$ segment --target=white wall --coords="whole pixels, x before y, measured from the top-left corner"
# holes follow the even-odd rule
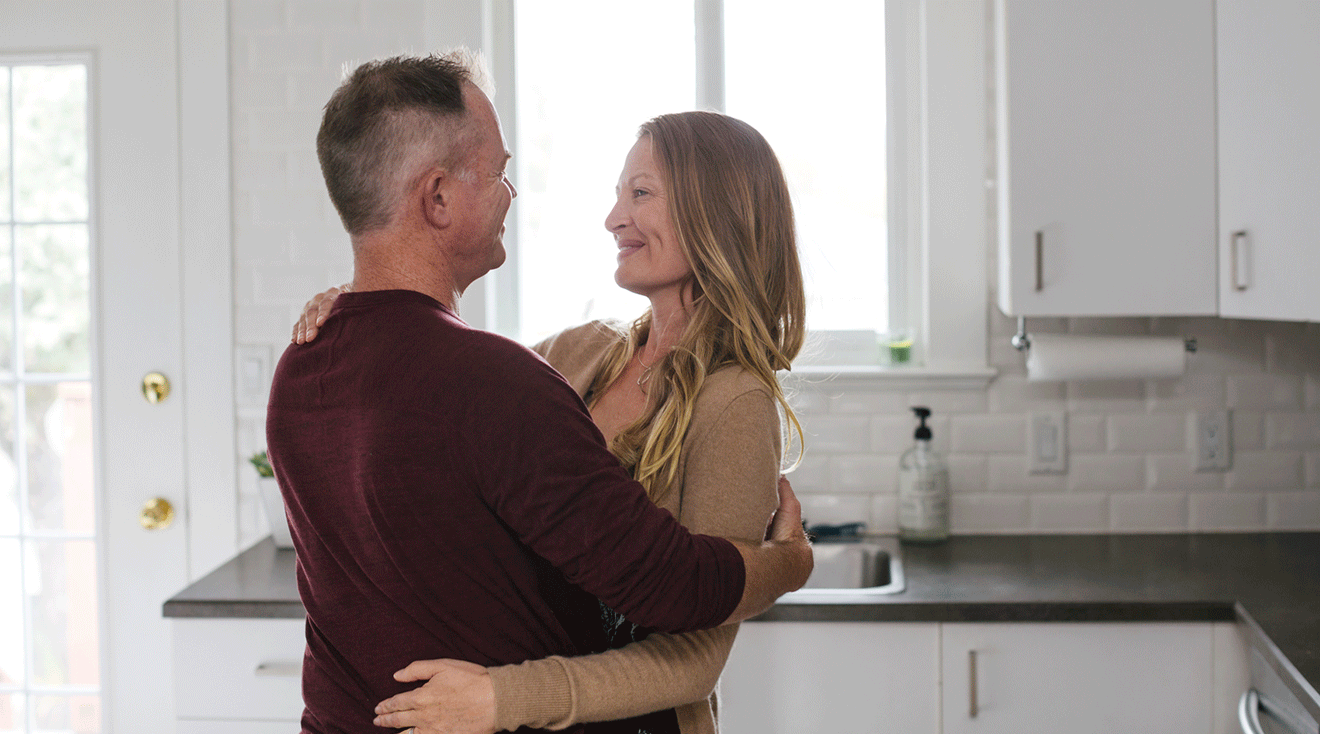
[[[1197,337],[1201,347],[1187,376],[1179,380],[1099,383],[1026,383],[1021,356],[1007,344],[1016,324],[997,312],[992,291],[986,308],[990,338],[988,360],[1001,374],[985,391],[898,392],[854,382],[815,384],[800,390],[797,400],[808,434],[809,458],[793,479],[814,522],[866,518],[880,531],[894,530],[896,463],[912,436],[908,405],[926,404],[935,409],[936,445],[950,454],[956,532],[1102,532],[1320,528],[1320,326],[1212,319],[1032,320],[1032,331],[1183,334]],[[307,297],[351,275],[349,245],[322,185],[313,145],[322,106],[337,83],[343,64],[401,52],[421,52],[459,43],[482,47],[482,0],[231,0],[230,34],[234,209],[235,337],[240,354],[273,363],[287,344],[291,326]],[[1193,474],[1184,429],[1188,411],[1227,408],[1234,410],[1235,469],[1229,473]],[[1062,476],[1029,476],[1025,469],[1026,415],[1033,410],[1069,411],[1070,472]],[[244,456],[264,447],[264,400],[240,397],[238,451]],[[239,526],[243,545],[266,533],[251,472],[240,472]],[[986,279],[993,291],[994,251],[990,249]],[[984,6],[968,1],[969,13]]]

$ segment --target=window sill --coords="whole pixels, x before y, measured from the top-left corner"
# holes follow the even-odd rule
[[[911,366],[907,367],[799,365],[790,372],[781,373],[781,380],[814,383],[830,382],[874,389],[899,391],[922,390],[984,390],[999,372],[992,367],[931,367]]]

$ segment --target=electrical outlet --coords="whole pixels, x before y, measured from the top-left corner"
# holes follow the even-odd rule
[[[1214,471],[1227,471],[1231,466],[1232,447],[1230,411],[1213,411],[1192,414],[1191,428],[1194,451],[1194,469],[1199,472]]]
[[[1029,474],[1059,474],[1066,473],[1067,440],[1066,433],[1066,414],[1062,411],[1032,413],[1029,417],[1028,443],[1029,465]]]

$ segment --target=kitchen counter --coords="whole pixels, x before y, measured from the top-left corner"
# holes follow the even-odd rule
[[[859,604],[779,604],[755,619],[768,621],[1091,622],[1148,621],[1241,621],[1250,642],[1262,652],[1316,719],[1320,714],[1320,533],[1258,533],[1250,534],[1015,536],[956,536],[941,546],[903,546],[906,591]],[[279,550],[267,538],[165,602],[165,617],[253,617],[300,618],[304,614],[296,589],[293,551]]]

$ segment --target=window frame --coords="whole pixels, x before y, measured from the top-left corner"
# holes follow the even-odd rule
[[[826,377],[879,389],[983,389],[997,372],[988,364],[988,139],[988,41],[990,6],[988,2],[944,3],[921,0],[886,0],[886,40],[887,44],[890,301],[891,323],[902,324],[915,339],[911,362],[901,365],[879,365],[879,350],[874,364],[798,364],[792,374],[812,381]],[[504,267],[472,285],[464,299],[464,316],[475,326],[508,333],[517,330],[518,234],[515,217],[510,216],[505,241],[508,258]],[[697,107],[723,109],[723,0],[693,0],[696,26]],[[513,0],[485,0],[483,34],[497,89],[514,89]],[[510,136],[517,124],[517,107],[511,93],[496,96],[495,105]],[[836,333],[816,331],[815,338],[839,338]],[[718,57],[720,74],[712,73]]]

